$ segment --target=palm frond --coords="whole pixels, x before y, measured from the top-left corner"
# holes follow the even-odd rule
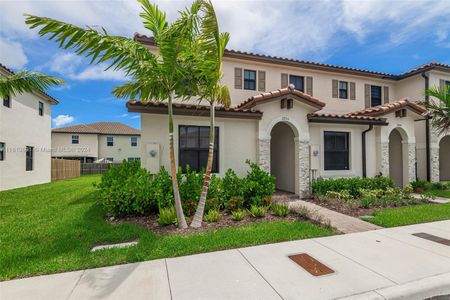
[[[231,98],[228,86],[220,84],[217,85],[217,90],[216,95],[217,93],[216,101],[220,104],[228,108],[230,107],[231,103]]]
[[[39,36],[49,36],[49,40],[54,40],[59,43],[59,47],[65,49],[73,49],[76,54],[85,56],[91,58],[90,64],[95,63],[109,62],[107,69],[112,67],[116,70],[124,70],[127,75],[131,74],[146,65],[151,65],[156,63],[156,58],[145,47],[131,39],[119,36],[111,36],[103,29],[99,31],[89,27],[85,29],[60,21],[49,18],[30,15],[26,15],[26,19],[25,23],[29,25],[31,29],[41,27],[39,31]]]
[[[22,71],[10,76],[6,76],[0,75],[0,98],[4,98],[28,92],[32,92],[35,90],[44,90],[50,87],[60,85],[65,83],[64,80],[51,76],[36,72]]]
[[[162,12],[156,4],[152,4],[149,0],[138,0],[143,10],[144,11],[140,13],[140,17],[144,20],[144,27],[151,31],[155,39],[158,40],[162,32],[168,27],[168,23],[166,20],[166,16],[165,12]]]
[[[447,134],[450,130],[450,87],[447,86],[440,88],[433,86],[424,93],[428,96],[433,97],[428,103],[424,103],[427,109],[431,111],[432,117],[432,124],[435,129],[441,134]]]

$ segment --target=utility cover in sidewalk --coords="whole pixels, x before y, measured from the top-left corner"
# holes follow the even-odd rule
[[[438,243],[448,246],[450,246],[450,240],[437,236],[431,234],[420,232],[422,233],[415,233],[411,235],[415,236],[432,241]]]
[[[138,241],[132,241],[130,242],[120,243],[114,244],[102,245],[96,246],[91,249],[91,252],[94,252],[99,250],[117,248],[125,248],[137,245]]]
[[[314,276],[320,276],[328,274],[334,273],[334,271],[306,253],[302,253],[300,254],[292,255],[288,256],[288,257],[307,271]]]

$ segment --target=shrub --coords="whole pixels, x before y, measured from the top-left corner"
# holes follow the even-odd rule
[[[243,195],[243,179],[239,178],[236,174],[232,169],[228,169],[226,172],[222,182],[223,193],[224,201],[228,201],[234,197],[242,197]]]
[[[411,186],[413,187],[414,191],[419,192],[424,191],[428,183],[425,181],[420,181],[416,180],[418,181],[411,182]]]
[[[203,184],[204,173],[203,171],[197,172],[191,169],[189,165],[187,165],[184,175],[181,168],[178,169],[177,178],[179,184],[180,196],[182,201],[184,213],[188,216],[190,216],[195,212],[197,205],[201,192]]]
[[[237,211],[232,211],[232,217],[231,217],[233,221],[240,221],[244,219],[246,215],[246,214],[245,210],[235,210]]]
[[[267,202],[263,199],[270,199],[275,189],[275,177],[272,176],[265,171],[261,169],[259,165],[248,160],[245,161],[250,166],[250,171],[248,172],[243,185],[244,189],[244,195],[245,205],[249,206],[254,205],[269,205],[271,201]]]
[[[346,202],[348,202],[354,199],[353,197],[348,190],[343,190],[339,192],[333,191],[327,191],[325,195],[327,197],[325,198],[333,199],[337,199]]]
[[[210,223],[213,222],[217,222],[220,218],[220,213],[219,211],[215,209],[210,209],[204,217],[204,219],[205,221]]]
[[[410,198],[414,190],[412,185],[410,184],[406,185],[405,185],[402,191],[404,197],[406,198]]]
[[[397,187],[393,187],[395,188],[387,188],[384,192],[382,196],[380,198],[380,204],[382,207],[386,207],[390,205],[399,206],[405,203],[403,200],[401,190]]]
[[[391,179],[386,177],[366,178],[355,177],[353,178],[336,178],[326,179],[320,178],[313,181],[312,185],[312,189],[313,193],[317,196],[324,196],[329,191],[341,192],[343,190],[348,190],[353,198],[360,198],[360,189],[366,189],[371,190],[380,189],[384,190],[390,187],[394,187],[394,183]]]
[[[226,210],[231,211],[239,210],[244,208],[244,200],[243,196],[237,196],[233,197],[224,203],[225,205]]]
[[[426,185],[426,189],[441,190],[447,190],[449,187],[447,183],[439,182],[432,182],[434,183],[429,183],[427,187]]]
[[[381,190],[360,189],[360,195],[361,193],[360,202],[361,207],[365,208],[369,208],[377,205],[379,201],[379,197],[380,197],[383,191]]]
[[[250,208],[250,215],[255,218],[261,218],[265,216],[267,212],[267,207],[263,206],[259,206],[253,205]]]
[[[289,213],[289,209],[288,205],[280,203],[273,203],[271,206],[271,207],[273,214],[279,217],[286,217]]]
[[[224,205],[223,201],[224,201],[223,197],[224,191],[223,184],[223,180],[220,178],[213,175],[211,178],[210,186],[209,186],[207,199],[208,199],[205,206],[206,211],[209,211],[211,209],[215,209],[220,210]]]
[[[172,181],[171,175],[168,172],[163,166],[159,172],[153,176],[153,196],[157,204],[159,210],[172,207],[174,204],[173,194]]]
[[[165,208],[161,209],[159,214],[158,221],[159,224],[165,226],[175,224],[177,223],[177,216],[176,212],[175,207],[171,207],[169,208]]]
[[[140,167],[140,161],[135,161],[129,162],[125,161],[121,164],[116,166],[112,166],[109,171],[102,175],[101,182],[95,185],[99,192],[99,202],[109,214],[116,216],[137,215],[141,215],[157,211],[157,203],[152,193],[153,188],[153,184],[150,176],[146,170]]]

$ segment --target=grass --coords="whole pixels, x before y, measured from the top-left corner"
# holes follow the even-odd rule
[[[383,227],[393,227],[413,224],[436,221],[445,220],[450,219],[450,202],[445,204],[429,204],[413,206],[409,206],[398,208],[394,208],[381,210],[374,212],[374,217],[368,218],[363,218],[364,220]]]
[[[438,197],[450,198],[450,190],[426,190],[424,193],[424,194],[433,196]]]
[[[0,192],[0,280],[103,266],[212,251],[245,246],[330,235],[334,231],[304,222],[283,221],[255,223],[243,226],[181,236],[176,235],[168,236],[157,235],[135,225],[127,224],[111,224],[103,220],[104,212],[96,203],[97,194],[92,184],[101,177],[95,175],[90,175],[75,179],[64,180],[41,185]],[[90,250],[94,245],[128,241],[139,238],[138,246],[125,249],[110,249],[91,253]]]

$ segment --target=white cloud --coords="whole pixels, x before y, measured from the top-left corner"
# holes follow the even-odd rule
[[[71,123],[74,122],[75,118],[73,116],[67,115],[59,115],[54,118],[53,117],[53,122],[56,128],[57,127],[58,127],[66,125]]]
[[[360,1],[349,0],[335,1],[317,1],[215,0],[214,3],[222,30],[231,32],[230,48],[276,55],[308,59],[322,60],[332,54],[337,48],[356,42],[360,43],[371,42],[372,34],[379,33],[381,37],[378,44],[388,49],[410,41],[418,40],[422,37],[435,35],[436,28],[443,32],[450,31],[450,0],[422,1],[418,0],[404,1],[374,0]],[[131,36],[136,31],[147,34],[138,15],[141,10],[137,1],[89,1],[85,0],[73,1],[7,1],[0,2],[0,9],[4,12],[0,21],[0,34],[9,37],[21,36],[25,39],[37,39],[37,30],[30,30],[24,23],[23,12],[50,17],[83,26],[103,26],[112,34]],[[102,66],[90,66],[83,70],[76,69],[72,74],[72,78],[80,80],[97,79],[112,79],[117,80],[124,75],[112,71],[102,72]],[[162,10],[167,11],[169,20],[173,20],[179,10],[190,3],[185,1],[169,1],[157,0]],[[448,40],[435,44],[444,47],[448,44]]]
[[[118,118],[124,118],[128,116],[128,114],[126,113],[123,114],[115,116]]]
[[[131,116],[130,119],[136,119],[140,117],[140,115],[133,115],[135,116]]]
[[[18,42],[13,41],[9,39],[1,38],[0,36],[0,62],[8,67],[12,68],[21,69],[28,63],[28,59],[21,44]]]

